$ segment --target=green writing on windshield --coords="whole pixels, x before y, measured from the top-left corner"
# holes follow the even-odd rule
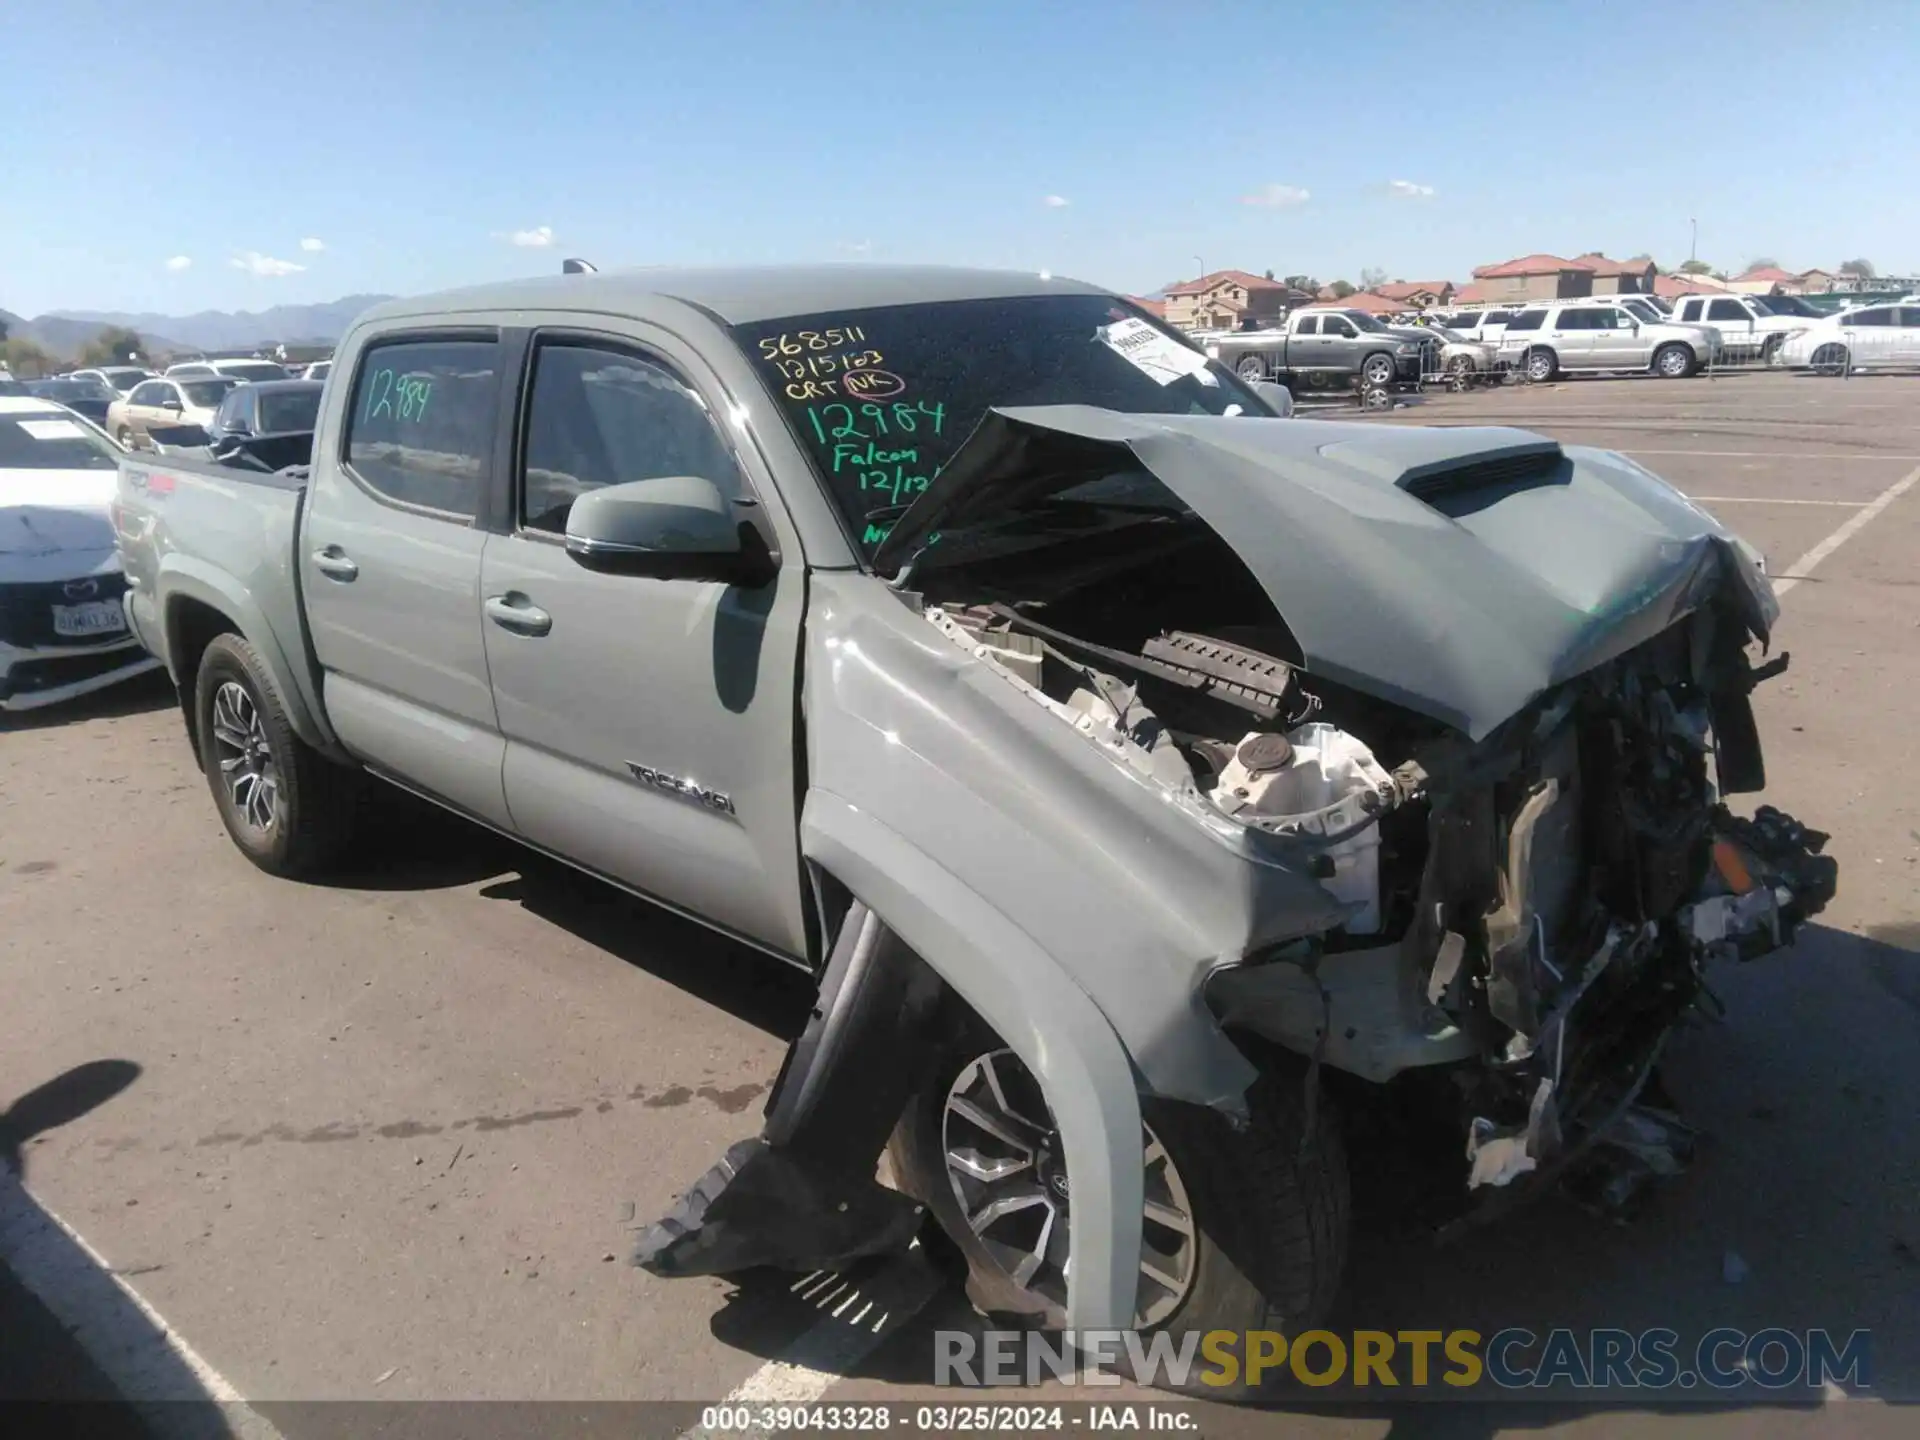
[[[427,377],[415,375],[397,376],[391,368],[382,368],[373,372],[369,378],[365,419],[368,423],[383,415],[395,420],[418,421],[424,418],[433,388],[433,381]]]
[[[881,403],[806,405],[805,413],[817,441],[824,447],[831,441],[884,438],[895,435],[942,435],[946,413],[944,402],[899,402],[888,404]]]

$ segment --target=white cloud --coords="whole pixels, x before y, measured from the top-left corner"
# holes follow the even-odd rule
[[[537,227],[506,232],[502,237],[515,246],[530,248],[546,248],[553,244],[555,238],[553,228],[547,225],[542,225]]]
[[[1268,208],[1283,208],[1302,204],[1310,200],[1310,192],[1304,188],[1287,184],[1269,183],[1252,193],[1241,197],[1241,203]]]
[[[230,260],[230,265],[247,271],[255,276],[268,277],[280,277],[304,271],[306,267],[301,264],[264,255],[258,252],[243,251]]]
[[[873,243],[869,238],[858,241],[843,241],[837,242],[837,248],[843,252],[858,256],[865,256],[871,253],[873,248]]]
[[[317,238],[307,237],[301,239],[299,243],[302,251],[313,253],[324,251],[326,247],[323,241]]]
[[[1405,198],[1425,198],[1434,196],[1436,192],[1434,187],[1402,179],[1393,179],[1388,182],[1388,190],[1393,196]]]
[[[1041,202],[1046,208],[1067,208],[1071,202],[1066,198],[1057,194],[1051,194],[1044,196]]]
[[[182,271],[190,267],[192,263],[191,257],[184,255],[176,255],[171,257],[164,262],[166,269],[177,272]]]

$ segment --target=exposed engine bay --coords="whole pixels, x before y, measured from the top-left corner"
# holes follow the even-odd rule
[[[1205,528],[1168,525],[1151,543],[1115,535],[1081,543],[1070,565],[1031,566],[1018,557],[930,571],[913,597],[934,627],[1127,769],[1225,832],[1237,827],[1280,867],[1303,867],[1342,905],[1343,925],[1252,953],[1210,975],[1204,994],[1219,1021],[1366,1080],[1384,1082],[1410,1069],[1443,1078],[1456,1100],[1470,1188],[1494,1191],[1485,1213],[1562,1179],[1599,1205],[1624,1210],[1649,1178],[1679,1170],[1693,1133],[1659,1098],[1654,1068],[1673,1025],[1704,996],[1707,962],[1775,950],[1833,896],[1837,867],[1820,853],[1826,838],[1764,805],[1751,820],[1733,816],[1719,797],[1764,785],[1748,693],[1785,666],[1785,656],[1755,669],[1746,620],[1729,604],[1699,608],[1643,643],[1543,693],[1478,743],[1431,717],[1306,672],[1284,621],[1231,549]]]

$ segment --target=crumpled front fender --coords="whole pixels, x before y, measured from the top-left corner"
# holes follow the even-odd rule
[[[1069,1223],[1073,1259],[1067,1303],[1068,1325],[1077,1330],[1126,1328],[1134,1315],[1140,1249],[1143,1184],[1141,1116],[1134,1074],[1126,1050],[1096,1005],[1032,939],[906,839],[842,799],[816,790],[808,795],[800,827],[803,854],[833,874],[877,914],[989,1024],[1039,1079],[1060,1131],[1075,1192]]]

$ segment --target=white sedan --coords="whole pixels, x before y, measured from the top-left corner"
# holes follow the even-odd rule
[[[38,398],[0,396],[0,710],[22,710],[48,705],[112,685],[160,665],[131,637],[120,600],[125,588],[109,512],[122,450],[104,432],[66,408]]]
[[[1780,357],[1783,364],[1833,375],[1864,369],[1920,367],[1920,304],[1882,303],[1858,307],[1816,320],[1786,342]]]

